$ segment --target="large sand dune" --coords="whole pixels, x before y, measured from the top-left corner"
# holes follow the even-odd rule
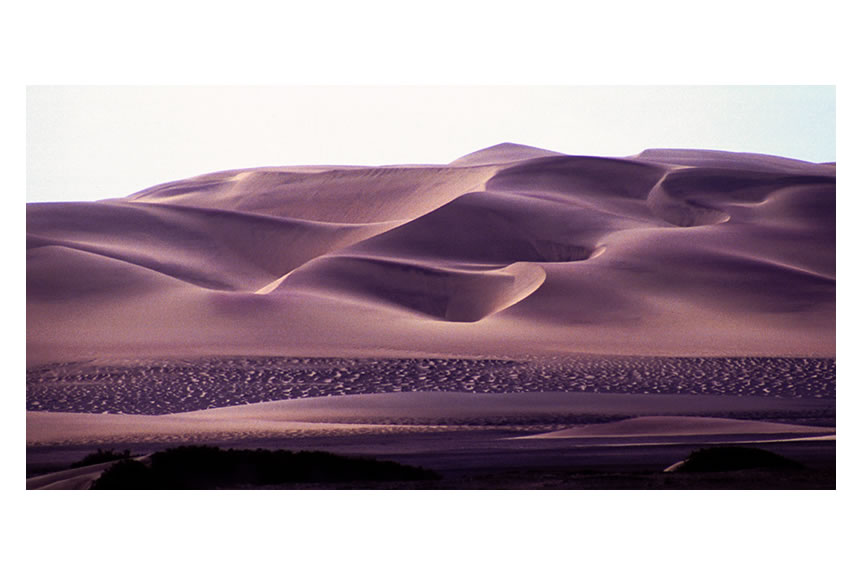
[[[91,203],[29,204],[27,210],[27,364],[98,357],[245,354],[366,355],[415,353],[508,355],[581,352],[674,355],[835,355],[835,166],[743,153],[652,149],[627,159],[572,156],[506,143],[460,158],[447,166],[266,168],[226,171],[157,186],[125,198]]]

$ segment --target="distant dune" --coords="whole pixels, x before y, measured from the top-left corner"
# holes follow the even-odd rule
[[[595,393],[473,393],[405,392],[292,399],[160,415],[103,413],[27,412],[27,445],[75,444],[106,445],[119,443],[271,438],[288,439],[312,435],[339,437],[358,434],[406,435],[410,433],[445,432],[453,437],[462,430],[527,430],[529,439],[552,439],[620,437],[624,438],[746,435],[752,437],[783,435],[787,437],[834,435],[833,427],[707,417],[711,415],[787,417],[797,421],[798,417],[833,413],[834,400],[706,395],[642,395]],[[540,425],[557,422],[598,422],[540,434]]]
[[[807,435],[835,434],[835,429],[830,428],[769,422],[705,417],[644,416],[603,424],[586,425],[535,435],[531,435],[523,438],[582,438],[605,437],[633,437],[656,436],[672,437],[696,435],[794,435],[798,436]]]
[[[241,354],[361,355],[503,355],[573,353],[684,355],[835,355],[835,166],[755,154],[685,150],[649,150],[629,158],[582,157],[506,143],[461,157],[447,166],[262,168],[225,171],[153,187],[125,198],[83,203],[43,203],[27,205],[27,364],[103,357]]]

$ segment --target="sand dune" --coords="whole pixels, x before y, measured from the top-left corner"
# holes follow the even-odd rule
[[[27,210],[27,364],[108,356],[302,353],[320,355],[350,353],[534,354],[576,352],[696,355],[835,355],[835,166],[754,154],[706,151],[649,150],[625,159],[574,156],[513,144],[502,144],[460,158],[447,166],[379,167],[295,167],[230,170],[153,187],[126,198],[91,203],[29,204]]]
[[[544,392],[487,394],[428,392],[409,392],[292,399],[160,415],[136,415],[51,412],[27,412],[27,445],[86,444],[94,445],[127,442],[175,442],[200,440],[301,437],[311,435],[347,435],[359,433],[402,433],[467,429],[516,429],[524,426],[534,432],[534,425],[602,421],[596,424],[536,436],[553,437],[630,435],[790,434],[798,435],[833,434],[832,428],[688,415],[794,416],[798,413],[832,412],[833,402],[759,397],[729,397],[714,395],[652,395]],[[606,418],[643,416],[607,423]]]
[[[710,150],[667,149],[648,149],[630,158],[634,159],[683,166],[711,168],[723,168],[733,170],[754,170],[765,171],[769,170],[800,174],[817,174],[826,176],[831,175],[836,166],[830,163],[814,164],[803,161],[776,156],[754,153],[744,153]]]
[[[563,154],[549,150],[512,143],[502,143],[469,154],[459,158],[449,164],[453,166],[469,166],[495,164],[501,164],[549,156],[558,156]]]
[[[108,258],[123,264],[135,266],[206,289],[223,290],[254,290],[316,257],[393,227],[385,223],[360,225],[331,223],[289,218],[279,218],[240,212],[158,204],[103,203],[31,204],[28,208],[28,251],[43,248],[66,248]],[[28,272],[29,289],[38,293],[53,290],[50,283],[38,284],[36,279],[42,272]]]
[[[86,444],[95,445],[115,443],[146,442],[176,442],[275,437],[279,438],[312,435],[353,434],[362,432],[385,433],[416,430],[409,425],[389,425],[355,424],[318,421],[304,421],[258,418],[243,418],[194,416],[190,412],[159,416],[78,413],[59,413],[27,412],[28,445],[63,444]]]
[[[667,437],[713,435],[811,435],[834,434],[836,430],[831,428],[759,421],[706,417],[652,416],[632,418],[609,423],[586,425],[524,437],[525,438],[560,438],[633,437],[654,436]]]
[[[367,223],[413,219],[470,191],[481,190],[486,180],[494,174],[494,167],[464,167],[429,166],[425,167],[336,168],[317,170],[294,170],[290,168],[267,168],[230,171],[156,186],[132,195],[123,201],[139,203],[155,203],[204,208],[215,208],[271,216],[340,223]]]
[[[517,263],[501,268],[470,270],[426,264],[359,257],[338,257],[317,261],[310,267],[299,270],[279,287],[279,292],[290,292],[297,288],[303,291],[334,292],[357,299],[362,299],[371,304],[378,303],[401,307],[407,311],[450,322],[474,322],[508,307],[525,298],[541,285],[546,276],[544,270],[535,264]],[[379,293],[380,283],[384,283],[384,293]]]

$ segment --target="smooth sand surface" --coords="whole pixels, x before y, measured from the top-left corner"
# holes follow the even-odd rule
[[[705,417],[651,416],[627,419],[606,424],[586,425],[529,436],[525,438],[582,438],[605,437],[679,436],[702,435],[770,435],[774,434],[811,435],[834,434],[836,429],[831,428],[788,424],[763,421],[756,421]]]
[[[155,416],[76,413],[27,412],[27,445],[62,444],[103,444],[125,442],[187,442],[208,440],[303,436],[309,434],[350,434],[364,432],[389,432],[415,430],[408,426],[313,422],[274,418],[241,417],[234,419],[229,416],[192,416],[181,414]]]
[[[38,489],[42,490],[53,489],[89,489],[92,483],[99,478],[104,471],[117,461],[109,461],[101,463],[80,467],[67,469],[28,478],[26,485],[27,489]],[[145,455],[134,459],[146,462],[148,458]]]
[[[672,355],[835,355],[835,166],[753,154],[683,150],[650,150],[626,159],[574,156],[504,143],[463,157],[446,166],[265,168],[225,171],[156,186],[125,198],[97,202],[27,204],[27,364],[115,356],[173,356],[222,354],[403,355],[418,353],[502,355],[585,352]]]
[[[753,434],[789,433],[796,434],[826,434],[835,431],[830,427],[812,427],[756,420],[708,419],[697,415],[770,416],[812,411],[833,412],[833,401],[704,395],[623,395],[584,393],[530,393],[486,394],[414,392],[293,399],[162,415],[138,415],[38,412],[27,412],[27,445],[105,444],[136,441],[171,442],[260,438],[281,438],[327,435],[376,434],[484,430],[540,430],[540,425],[581,420],[608,422],[539,435],[543,437],[600,436],[626,433],[634,435]],[[611,419],[646,416],[619,422]],[[657,420],[649,415],[665,415]],[[684,417],[666,417],[667,413]]]

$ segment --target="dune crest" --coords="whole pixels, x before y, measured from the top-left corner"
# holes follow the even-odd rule
[[[225,172],[159,185],[129,196],[126,201],[140,203],[158,203],[182,206],[239,211],[252,214],[346,224],[360,224],[413,219],[442,205],[469,191],[480,189],[494,171],[493,167],[424,166],[420,167],[355,167],[297,171],[291,168],[262,168]]]
[[[652,188],[648,195],[647,205],[655,215],[671,224],[682,227],[689,227],[720,224],[730,220],[730,215],[723,211],[692,200],[673,196],[666,187],[664,179]]]
[[[455,166],[487,165],[508,163],[543,157],[554,156],[563,156],[563,154],[554,151],[507,142],[495,145],[469,154],[452,161],[449,165]]]
[[[297,289],[308,292],[333,292],[372,304],[379,302],[448,322],[475,322],[513,305],[530,295],[542,284],[546,277],[545,271],[538,264],[516,263],[500,268],[472,270],[448,266],[442,267],[427,264],[346,256],[341,256],[318,261],[296,272],[277,289],[283,293]]]
[[[155,186],[125,198],[85,203],[29,204],[27,208],[27,364],[87,357],[132,355],[144,349],[148,354],[266,353],[419,352],[487,354],[581,352],[676,355],[835,355],[835,166],[757,154],[682,150],[648,150],[627,158],[573,156],[506,142],[460,158],[447,165],[372,167],[276,167],[229,170]]]

